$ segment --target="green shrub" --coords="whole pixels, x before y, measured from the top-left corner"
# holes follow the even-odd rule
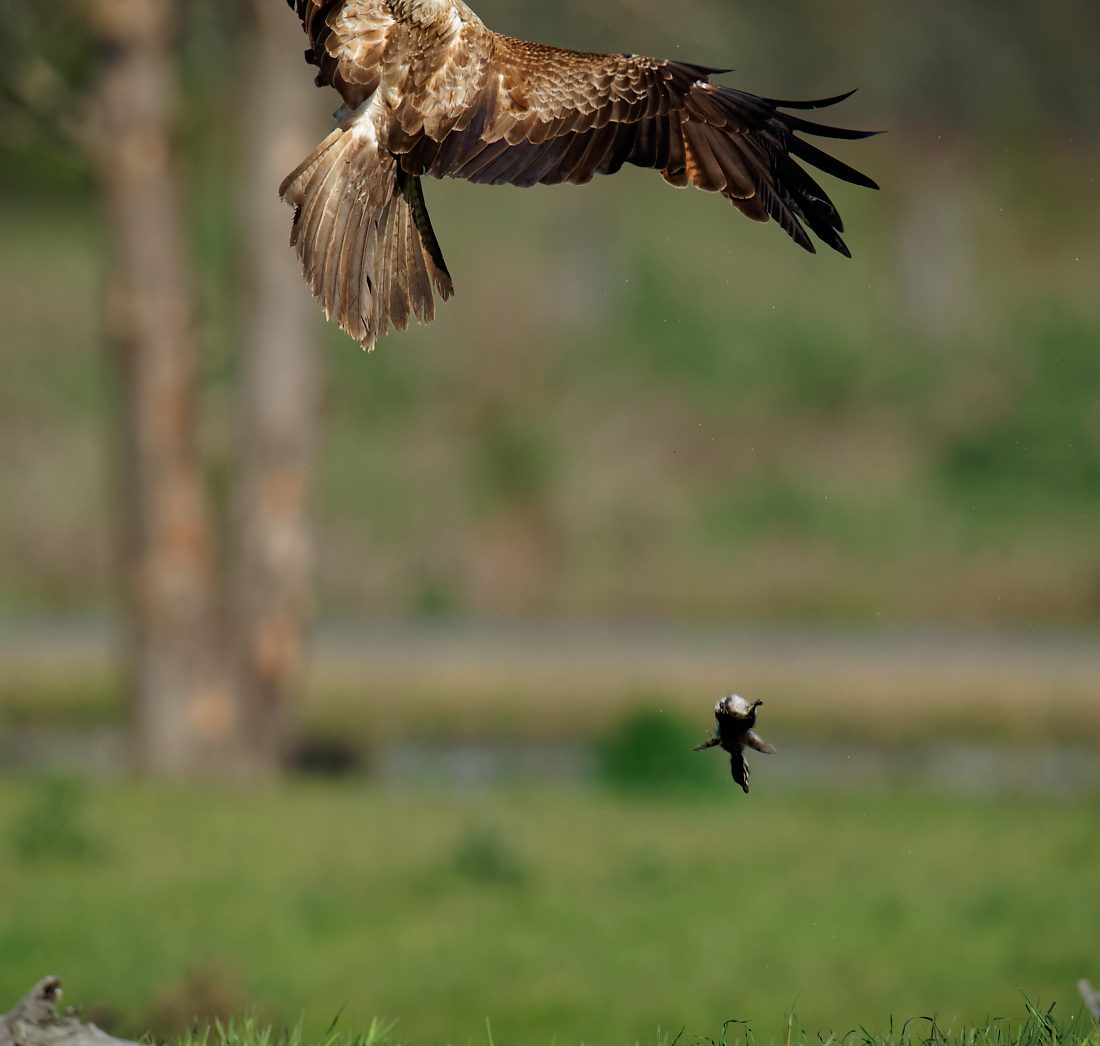
[[[702,788],[714,781],[713,766],[703,755],[692,751],[693,746],[705,738],[706,732],[702,722],[697,729],[652,705],[630,713],[601,743],[598,750],[598,765],[600,778],[612,787],[625,792],[660,792]]]
[[[93,854],[96,848],[93,835],[86,823],[83,788],[77,779],[61,776],[48,776],[40,779],[25,809],[12,823],[9,834],[10,844],[16,858],[21,862],[44,861],[80,861]]]
[[[453,869],[464,878],[486,884],[513,885],[521,883],[528,878],[528,866],[509,839],[504,833],[488,826],[469,826],[456,844],[452,860]]]

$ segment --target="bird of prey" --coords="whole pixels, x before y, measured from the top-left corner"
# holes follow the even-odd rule
[[[444,301],[453,293],[452,281],[427,213],[421,181],[424,174],[498,185],[584,183],[629,164],[659,170],[667,183],[720,193],[745,215],[760,222],[773,218],[801,248],[815,251],[809,233],[846,256],[840,216],[824,190],[798,161],[850,183],[877,189],[872,180],[798,135],[857,140],[873,133],[826,126],[782,110],[813,110],[842,101],[849,94],[809,101],[778,101],[717,84],[711,77],[726,70],[635,55],[586,53],[521,41],[491,31],[462,0],[289,0],[310,39],[306,59],[319,68],[316,83],[334,87],[343,99],[334,131],[281,183],[280,196],[294,207],[292,239],[310,287],[326,313],[367,349],[390,328],[404,330],[411,315],[430,323],[435,311],[433,288]]]
[[[754,731],[757,716],[756,709],[764,703],[758,699],[750,703],[738,694],[731,693],[721,698],[715,705],[716,734],[692,749],[698,752],[718,745],[730,756],[731,774],[735,782],[740,785],[745,793],[749,792],[749,767],[744,756],[745,747],[749,747],[766,754],[774,754],[777,750]]]

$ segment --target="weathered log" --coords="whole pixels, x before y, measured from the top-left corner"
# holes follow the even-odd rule
[[[1095,990],[1087,979],[1083,978],[1077,982],[1078,989],[1085,1004],[1089,1011],[1096,1020],[1100,1023],[1100,993]]]
[[[75,1009],[69,1008],[59,1014],[57,1005],[62,995],[60,977],[48,976],[38,982],[9,1013],[0,1016],[0,1046],[140,1046],[133,1041],[115,1038],[93,1024],[81,1021]]]

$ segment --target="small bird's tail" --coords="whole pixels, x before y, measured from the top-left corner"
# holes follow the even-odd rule
[[[436,312],[432,285],[445,301],[453,292],[453,286],[429,220],[418,179],[403,175],[391,153],[378,149],[375,137],[357,134],[351,121],[342,122],[282,183],[279,196],[295,207],[291,237],[310,287],[328,317],[368,349],[391,327],[404,331],[412,314],[424,324],[432,321]]]
[[[730,754],[731,768],[731,775],[734,781],[742,787],[744,793],[749,794],[749,784],[750,770],[747,762],[744,758],[742,750],[739,750]]]

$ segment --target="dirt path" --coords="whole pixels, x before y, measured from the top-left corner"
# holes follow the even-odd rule
[[[1039,631],[1003,632],[894,629],[854,631],[800,628],[702,628],[616,623],[484,621],[460,624],[340,623],[319,627],[313,650],[304,714],[307,721],[368,724],[373,737],[421,729],[439,734],[567,736],[590,732],[640,702],[705,720],[712,700],[729,689],[764,698],[769,723],[807,737],[855,735],[894,740],[937,728],[967,736],[1100,741],[1100,633]],[[85,623],[0,628],[0,709],[19,690],[70,687],[76,692],[90,679],[113,679],[115,641],[106,624]]]

